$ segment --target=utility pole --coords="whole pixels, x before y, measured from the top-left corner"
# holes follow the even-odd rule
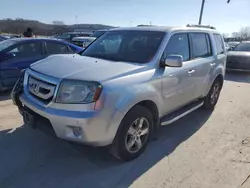
[[[205,2],[205,0],[202,0],[201,8],[200,13],[199,21],[199,25],[201,25],[202,21],[203,13]],[[227,0],[227,3],[230,3],[231,0]]]
[[[200,13],[199,21],[199,25],[201,25],[202,21],[203,12],[205,1],[206,0],[202,0],[201,8]],[[231,0],[229,0],[229,1],[230,1]]]

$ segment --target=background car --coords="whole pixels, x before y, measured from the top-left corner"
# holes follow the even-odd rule
[[[13,87],[18,78],[20,74],[21,70],[28,68],[31,64],[48,56],[54,54],[71,54],[81,52],[82,48],[72,44],[58,40],[52,39],[48,39],[42,38],[44,39],[34,38],[20,38],[18,39],[10,39],[0,42],[0,91],[10,89]]]
[[[72,43],[78,46],[85,48],[90,44],[97,38],[93,37],[75,37],[72,39]]]
[[[4,36],[0,35],[0,41],[6,40],[9,39]]]
[[[95,31],[92,35],[89,36],[91,37],[98,38],[102,35],[104,34],[109,30],[107,29],[102,29],[104,30],[99,30]]]
[[[88,37],[93,33],[87,32],[67,32],[69,33],[65,33],[61,35],[56,36],[57,39],[63,40],[71,43],[73,38],[76,37]]]
[[[234,41],[229,42],[227,43],[229,47],[230,50],[237,46],[240,42]]]
[[[237,45],[233,50],[228,53],[227,58],[227,70],[231,70],[246,71],[250,71],[250,41],[244,41]]]

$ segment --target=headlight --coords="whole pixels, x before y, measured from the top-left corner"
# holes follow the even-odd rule
[[[102,87],[99,83],[95,82],[88,81],[68,80],[64,80],[61,84],[57,95],[56,102],[59,103],[85,103],[89,103],[97,101],[100,95],[102,88]]]

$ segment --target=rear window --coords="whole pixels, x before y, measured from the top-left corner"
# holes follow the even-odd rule
[[[216,34],[214,34],[214,37],[216,45],[216,49],[217,55],[225,53],[224,52],[224,42],[221,36],[222,35]]]
[[[250,43],[242,43],[238,44],[235,48],[234,51],[244,51],[249,52],[250,50]]]
[[[203,33],[193,33],[191,34],[192,40],[193,54],[193,58],[206,57],[208,57],[212,55],[211,53],[211,49],[209,37],[207,34]]]

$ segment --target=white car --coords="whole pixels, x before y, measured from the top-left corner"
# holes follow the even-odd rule
[[[75,37],[72,39],[72,43],[78,46],[85,48],[90,44],[97,38],[93,37]]]

